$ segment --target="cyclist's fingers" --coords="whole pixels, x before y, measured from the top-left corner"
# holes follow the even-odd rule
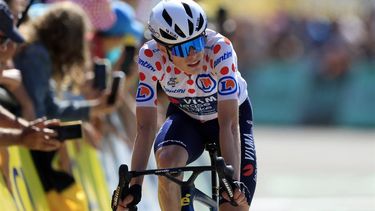
[[[134,197],[131,195],[127,195],[129,196],[126,196],[124,200],[123,200],[121,204],[125,207],[127,207],[127,205],[133,201]]]
[[[227,193],[225,191],[224,193],[223,191],[222,196],[225,200],[230,201],[230,199]]]
[[[237,194],[235,192],[234,197],[234,199],[239,206],[245,205],[247,202],[247,200],[245,194],[239,191],[241,193]]]
[[[236,188],[234,192],[234,194],[233,198],[236,200],[240,198],[244,198],[245,196],[246,195],[239,190],[241,189]]]
[[[237,188],[236,188],[234,192],[233,198],[234,200],[239,206],[247,204],[247,202],[246,195]],[[227,193],[225,192],[223,192],[222,195],[225,200],[230,201],[231,201]]]
[[[124,206],[120,204],[122,203],[119,203],[117,208],[116,211],[127,211],[128,209]]]

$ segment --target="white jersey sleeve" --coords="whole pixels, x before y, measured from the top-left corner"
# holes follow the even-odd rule
[[[139,51],[138,60],[139,82],[136,95],[136,102],[137,106],[146,107],[157,107],[157,83],[159,79],[162,67],[162,66],[158,58],[159,56],[159,51],[156,49],[150,48],[149,43],[144,44]]]
[[[216,73],[218,82],[217,90],[218,96],[218,101],[233,99],[239,99],[239,86],[238,82],[239,78],[239,74],[237,71],[237,57],[230,40],[225,37],[220,36],[219,40],[216,41],[212,47],[213,48],[212,52],[213,56],[213,72]]]

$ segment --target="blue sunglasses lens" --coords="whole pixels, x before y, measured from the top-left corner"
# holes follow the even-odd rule
[[[172,55],[180,57],[186,57],[188,56],[191,49],[193,49],[197,52],[201,52],[204,48],[205,44],[205,37],[202,35],[192,40],[185,42],[181,44],[174,45],[171,49]]]

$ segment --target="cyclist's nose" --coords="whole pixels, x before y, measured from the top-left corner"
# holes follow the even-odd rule
[[[194,58],[194,55],[195,57],[198,53],[194,47],[190,47],[188,57],[190,57]]]

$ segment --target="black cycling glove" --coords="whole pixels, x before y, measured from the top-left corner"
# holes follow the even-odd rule
[[[128,190],[127,191],[123,191],[121,195],[121,200],[122,200],[126,197],[130,195],[134,196],[132,202],[127,205],[127,207],[132,208],[130,207],[134,207],[140,202],[142,195],[142,189],[141,185],[137,184],[130,186]]]

